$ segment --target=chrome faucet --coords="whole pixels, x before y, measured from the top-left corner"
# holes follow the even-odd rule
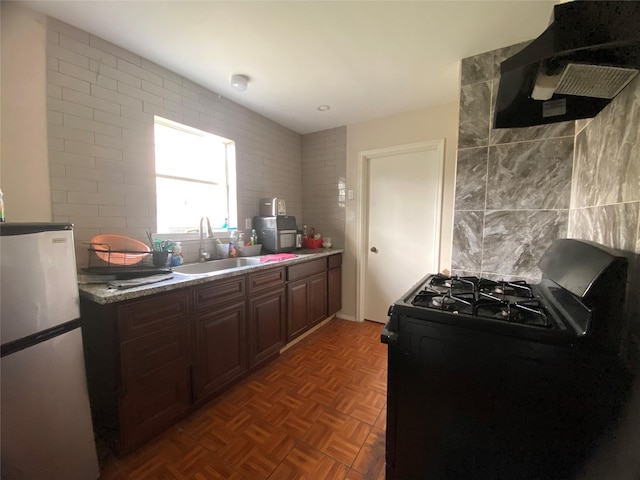
[[[211,226],[210,221],[208,217],[201,217],[199,227],[199,261],[203,262],[210,259],[210,255],[207,251],[205,247],[204,221],[206,218],[207,228],[207,234],[206,238],[213,237],[213,232]]]

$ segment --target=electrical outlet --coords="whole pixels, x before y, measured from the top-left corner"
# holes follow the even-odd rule
[[[252,226],[252,219],[250,218],[246,218],[245,221],[245,229],[247,230],[251,230]]]
[[[351,188],[349,191],[348,189],[347,196],[348,200],[353,200],[354,198],[354,192]]]

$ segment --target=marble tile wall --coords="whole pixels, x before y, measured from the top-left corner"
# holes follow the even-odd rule
[[[635,334],[640,336],[640,262],[640,161],[640,77],[627,87],[602,112],[589,122],[582,122],[576,136],[576,145],[571,204],[569,215],[568,237],[586,239],[628,252],[630,267],[628,291],[630,324]]]
[[[452,264],[454,273],[481,275],[494,278],[522,278],[536,282],[540,276],[537,261],[554,239],[567,237],[589,240],[628,252],[630,267],[628,290],[628,313],[633,331],[640,336],[640,229],[640,77],[635,79],[612,103],[593,119],[516,129],[495,129],[491,127],[500,62],[523,47],[525,43],[463,59],[461,67],[461,85],[459,139],[457,165]]]
[[[461,65],[460,113],[452,261],[453,273],[480,275],[492,278],[522,278],[536,281],[541,277],[536,263],[554,238],[567,237],[573,158],[575,124],[571,122],[517,129],[493,129],[492,122],[501,62],[524,47],[526,42],[464,59]]]

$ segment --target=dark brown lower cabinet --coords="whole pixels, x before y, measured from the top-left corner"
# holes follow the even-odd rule
[[[104,305],[81,297],[81,321],[90,400],[96,432],[120,454],[130,452],[155,436],[247,374],[277,356],[284,345],[340,308],[341,254],[297,263],[288,267],[276,266],[245,275],[237,275],[170,291]]]
[[[248,369],[246,333],[246,306],[245,301],[241,300],[196,316],[192,319],[195,325],[195,339],[196,355],[193,372],[193,382],[194,398],[197,400],[211,396],[222,390],[228,385],[245,374]]]
[[[130,451],[164,430],[189,412],[192,402],[191,370],[192,364],[192,326],[189,316],[190,292],[188,288],[116,304],[100,305],[81,299],[81,317],[85,360],[92,412],[97,433],[108,441],[119,452]]]
[[[291,341],[308,329],[323,320],[327,317],[327,275],[325,271],[311,276],[304,279],[289,283],[287,289],[287,341]]]
[[[122,368],[122,396],[120,449],[127,451],[158,434],[188,412],[192,403],[191,392],[191,324],[188,319],[188,298],[185,290],[154,298],[134,301],[119,307],[119,326],[120,338],[124,340],[120,345]]]
[[[305,280],[288,283],[287,289],[287,341],[291,341],[308,329],[309,325],[308,316],[309,283]]]
[[[255,367],[278,355],[280,350],[285,344],[285,311],[286,307],[284,286],[252,297],[248,299],[249,310],[249,359],[250,367]]]
[[[324,273],[316,274],[308,279],[309,285],[309,325],[313,326],[327,318],[327,275],[325,271]]]
[[[188,413],[191,408],[191,381],[190,368],[176,368],[165,368],[155,376],[150,378],[143,384],[126,391],[123,395],[120,402],[120,430],[117,450],[121,452],[130,451],[157,435]]]

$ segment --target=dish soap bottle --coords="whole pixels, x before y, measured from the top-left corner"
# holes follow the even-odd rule
[[[172,249],[172,266],[178,266],[182,264],[183,264],[184,260],[183,255],[183,251],[182,247],[181,242],[176,242]]]
[[[229,251],[229,257],[237,257],[238,255],[237,246],[238,236],[237,229],[235,228],[229,228],[230,232]]]

